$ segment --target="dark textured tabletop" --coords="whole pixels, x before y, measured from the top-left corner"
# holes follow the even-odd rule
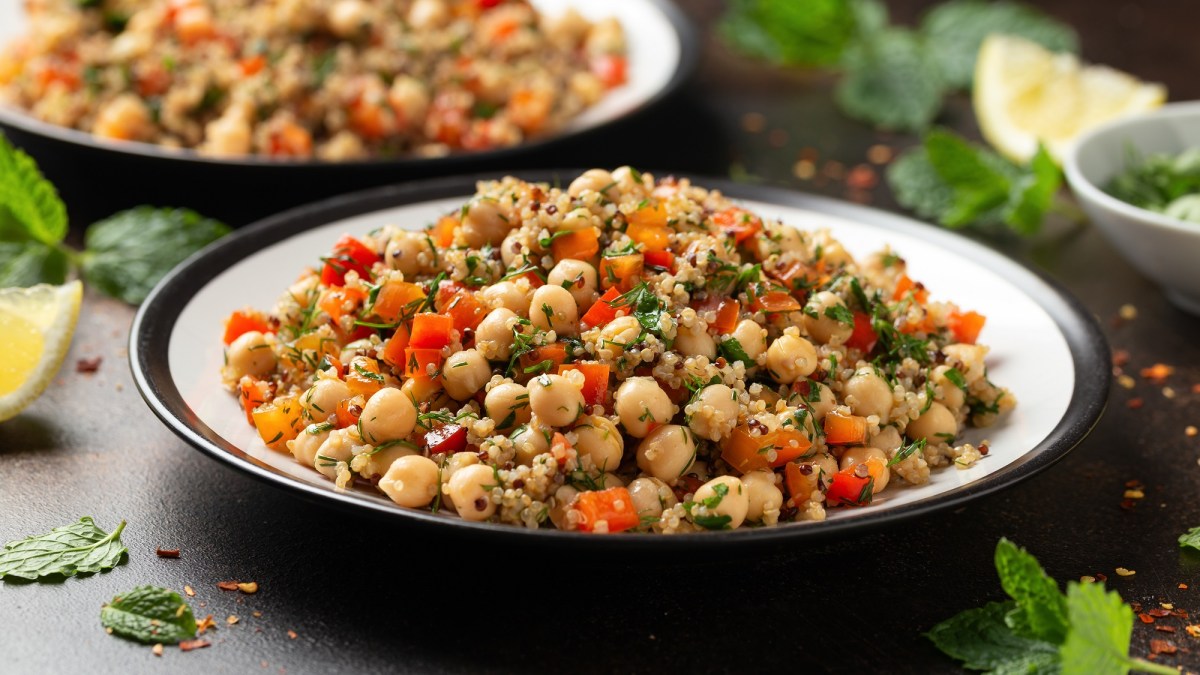
[[[1092,228],[1054,224],[1031,241],[985,241],[1057,280],[1094,312],[1114,349],[1126,351],[1133,387],[1113,386],[1107,412],[1092,434],[1060,463],[1016,487],[961,508],[854,538],[734,558],[690,554],[673,559],[584,559],[567,551],[517,551],[437,538],[310,503],[231,471],[185,445],[152,415],[131,383],[126,348],[133,308],[88,292],[68,361],[45,395],[18,418],[0,425],[0,541],[12,540],[92,515],[105,529],[127,519],[128,561],[109,572],[52,583],[0,583],[0,673],[252,672],[952,672],[956,669],[921,634],[960,610],[1002,598],[991,560],[997,539],[1007,536],[1030,549],[1059,581],[1103,573],[1126,600],[1154,608],[1165,601],[1197,618],[1169,617],[1135,627],[1132,653],[1145,656],[1150,639],[1170,639],[1180,651],[1159,661],[1200,670],[1200,641],[1183,630],[1200,617],[1200,555],[1179,550],[1175,538],[1200,522],[1200,436],[1188,436],[1188,426],[1200,426],[1200,320],[1175,309]],[[697,76],[679,95],[623,126],[510,167],[630,164],[754,180],[896,208],[884,187],[853,195],[836,170],[867,163],[870,146],[904,147],[912,138],[877,134],[833,111],[829,76],[776,69],[732,55],[710,29],[721,4],[705,1],[685,5],[700,29],[702,56]],[[1191,36],[1195,10],[1189,1],[1123,2],[1055,0],[1041,6],[1080,29],[1085,56],[1168,84],[1173,101],[1200,97],[1200,52]],[[196,590],[191,602],[199,616],[212,614],[211,648],[155,657],[149,648],[106,635],[98,621],[99,606],[116,594],[143,583]],[[939,122],[974,134],[967,100],[955,100]],[[90,212],[88,186],[67,186],[73,215]],[[1164,384],[1149,383],[1138,371],[1159,362],[1176,368]],[[893,2],[894,18],[910,22],[928,2]],[[255,595],[218,590],[217,582],[257,581]],[[815,157],[816,178],[800,179],[795,164]],[[76,361],[99,357],[97,373],[77,373]],[[155,196],[128,185],[132,202],[155,201]],[[156,558],[157,547],[181,549],[179,559]],[[1142,486],[1143,499],[1125,499],[1131,480]],[[1126,304],[1137,310],[1133,319],[1117,319]],[[1117,566],[1137,572],[1120,578]]]

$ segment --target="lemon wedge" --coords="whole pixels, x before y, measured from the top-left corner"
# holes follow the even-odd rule
[[[1059,163],[1070,145],[1085,131],[1112,119],[1157,108],[1165,102],[1167,94],[1164,85],[1144,82],[1126,73],[1103,66],[1082,64],[1073,54],[1050,52],[1037,43],[1013,36],[991,35],[982,42],[976,65],[973,104],[983,137],[1002,154],[1017,162],[1026,162],[1035,154],[1040,140]]]
[[[0,289],[0,370],[0,422],[16,416],[42,393],[59,369],[67,353],[74,333],[82,298],[82,286],[78,280],[62,286],[40,285],[29,288]]]

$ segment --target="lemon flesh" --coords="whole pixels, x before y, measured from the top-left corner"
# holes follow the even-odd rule
[[[973,104],[983,137],[1003,155],[1016,162],[1027,162],[1036,153],[1039,142],[1044,143],[1052,157],[1059,163],[1073,142],[1084,132],[1112,119],[1157,108],[1166,101],[1166,88],[1159,84],[1146,83],[1128,74],[1103,66],[1082,64],[1074,55],[1050,52],[1037,43],[1011,36],[991,35],[984,40],[977,59]]]
[[[40,396],[59,369],[67,353],[75,329],[82,297],[82,287],[77,280],[61,287],[41,285],[26,289],[0,289],[0,406],[0,422],[14,417]]]

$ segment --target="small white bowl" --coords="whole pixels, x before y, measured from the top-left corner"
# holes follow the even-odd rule
[[[1200,101],[1167,105],[1150,113],[1119,119],[1092,130],[1079,139],[1067,153],[1064,162],[1066,178],[1084,211],[1122,255],[1142,273],[1160,285],[1171,302],[1185,311],[1200,315],[1200,224],[1189,223],[1131,205],[1106,193],[1103,187],[1129,166],[1131,148],[1136,158],[1158,153],[1176,155],[1188,149],[1200,147]]]

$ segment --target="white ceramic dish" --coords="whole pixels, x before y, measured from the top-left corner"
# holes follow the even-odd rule
[[[1132,151],[1141,157],[1156,153],[1178,154],[1187,149],[1200,147],[1200,101],[1167,105],[1156,111],[1113,121],[1088,133],[1075,144],[1064,159],[1066,177],[1082,208],[1123,256],[1143,274],[1160,285],[1171,302],[1190,313],[1200,314],[1200,224],[1188,223],[1131,205],[1106,193],[1102,187],[1128,167]]]
[[[137,384],[154,411],[182,437],[213,456],[257,476],[321,500],[353,506],[395,517],[509,535],[577,539],[617,546],[630,542],[694,543],[721,540],[768,540],[845,532],[947,507],[1015,482],[1051,464],[1083,438],[1102,412],[1109,379],[1107,346],[1087,312],[1051,284],[1007,258],[957,235],[872,209],[774,189],[699,179],[698,184],[718,187],[760,213],[803,228],[828,227],[857,257],[890,245],[909,262],[910,272],[930,289],[934,297],[950,299],[988,316],[981,341],[993,347],[988,359],[991,380],[1011,388],[1019,402],[1015,412],[991,429],[971,430],[964,436],[975,443],[988,438],[992,453],[969,470],[937,469],[927,485],[888,490],[869,508],[832,510],[828,522],[669,537],[590,537],[573,533],[471,523],[449,516],[396,507],[382,495],[368,490],[339,491],[322,476],[263,446],[235,400],[220,384],[223,320],[232,310],[248,305],[267,309],[298,270],[314,261],[343,233],[362,233],[391,222],[417,228],[460,206],[473,191],[474,179],[463,178],[375,190],[296,209],[243,230],[196,255],[161,283],[137,314],[131,338],[131,360]],[[545,175],[524,178],[552,180]]]

